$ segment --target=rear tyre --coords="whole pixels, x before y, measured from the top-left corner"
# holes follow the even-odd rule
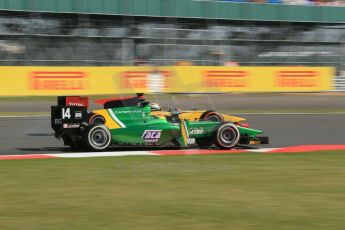
[[[108,148],[111,142],[111,134],[107,127],[103,125],[92,125],[88,126],[84,132],[82,139],[83,141],[84,146],[86,146],[88,150],[97,151],[102,151]]]
[[[105,124],[106,121],[104,117],[101,115],[93,113],[89,113],[87,117],[87,122],[90,126],[92,124],[94,125]]]
[[[215,143],[219,148],[224,149],[230,149],[234,147],[239,143],[240,137],[240,133],[238,129],[234,124],[230,123],[226,123],[221,125],[220,125],[217,130],[215,139]]]
[[[200,120],[203,120],[217,122],[223,122],[224,120],[223,116],[218,112],[211,110],[205,112],[201,115]]]

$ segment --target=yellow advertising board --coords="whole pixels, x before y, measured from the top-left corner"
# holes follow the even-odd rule
[[[329,91],[333,89],[333,80],[335,73],[335,69],[331,67],[218,67],[207,66],[203,67],[176,67],[178,77],[174,78],[176,85],[188,86],[185,88],[172,88],[172,91],[179,92],[190,89],[203,92],[306,92]]]
[[[27,96],[74,95],[119,94],[142,92],[146,93],[165,92],[177,93],[210,92],[214,93],[239,92],[313,92],[333,90],[333,80],[335,72],[334,68],[330,67],[238,67],[204,66],[148,67],[38,67],[34,66],[22,67],[5,67],[0,67],[0,96]]]

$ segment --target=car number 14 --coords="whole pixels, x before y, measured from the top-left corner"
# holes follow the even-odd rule
[[[70,108],[63,108],[62,111],[62,119],[67,119],[65,118],[70,119],[71,117],[71,113]]]

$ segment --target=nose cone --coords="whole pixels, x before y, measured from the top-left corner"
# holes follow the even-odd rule
[[[255,129],[242,127],[241,126],[237,126],[237,127],[239,130],[241,135],[245,135],[249,136],[254,137],[259,134],[262,134],[263,132],[263,131]]]

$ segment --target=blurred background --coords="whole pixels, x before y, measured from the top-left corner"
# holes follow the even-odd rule
[[[62,1],[52,0],[48,1],[38,0],[0,0],[0,66],[175,66],[284,66],[333,67],[336,77],[332,82],[333,90],[344,90],[345,52],[345,0],[222,0],[217,1],[171,0],[148,0],[136,1],[112,0],[90,1],[72,0]]]
[[[44,5],[39,5],[39,1],[22,0],[14,4],[3,0],[1,5],[9,8],[0,12],[0,65],[79,66],[122,66],[148,64],[170,66],[187,62],[192,65],[212,66],[235,65],[262,65],[266,66],[287,65],[334,66],[340,71],[344,70],[345,50],[345,27],[343,15],[334,15],[334,6],[345,6],[345,0],[255,0],[195,1],[191,0],[175,1],[121,1],[111,0],[95,2],[85,8],[83,1],[72,0],[68,1],[45,1]],[[122,9],[114,7],[113,16],[106,7],[105,3],[116,5]],[[207,9],[203,2],[216,2]],[[149,2],[155,2],[155,5],[145,7]],[[340,7],[339,13],[344,13],[344,7]],[[120,12],[129,10],[127,14]],[[170,10],[171,5],[176,9]],[[138,10],[141,6],[145,9]],[[187,2],[195,2],[194,5]]]

